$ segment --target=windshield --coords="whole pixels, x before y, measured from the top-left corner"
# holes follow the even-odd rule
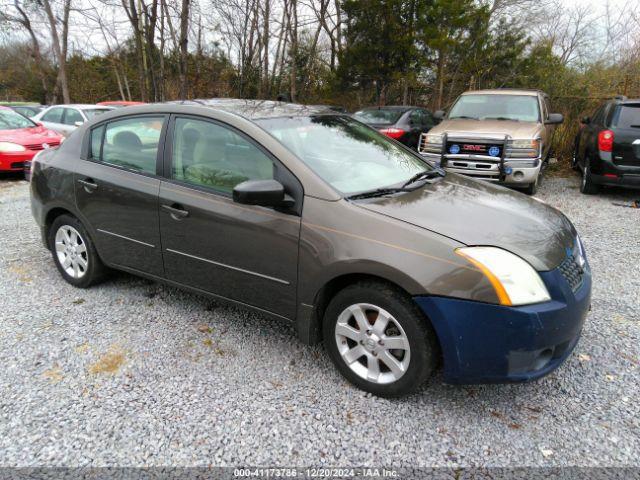
[[[84,109],[83,112],[89,120],[97,116],[107,112],[111,110],[112,109]]]
[[[0,109],[0,130],[18,129],[25,128],[30,128],[36,126],[36,124],[24,116],[12,110],[8,109]]]
[[[429,165],[418,157],[374,130],[348,117],[324,115],[313,117],[293,117],[256,120],[256,122],[280,141],[324,180],[337,190],[347,196],[358,193],[392,186],[406,181],[419,172],[433,169]]]
[[[479,94],[461,95],[450,111],[448,117],[449,119],[460,118],[469,118],[482,120],[487,119],[499,119],[529,122],[538,122],[540,118],[538,100],[536,96],[528,95]]]
[[[364,123],[371,124],[395,124],[405,111],[376,109],[370,110],[363,110],[354,113],[354,118]]]
[[[629,128],[640,128],[640,104],[630,104],[626,105],[621,105],[616,108],[611,123],[612,127]]]

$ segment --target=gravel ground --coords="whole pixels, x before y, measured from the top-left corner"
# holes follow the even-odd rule
[[[578,179],[547,179],[537,196],[566,212],[581,233],[594,273],[593,308],[576,351],[558,371],[532,384],[461,387],[442,384],[439,374],[419,393],[400,400],[383,400],[363,393],[347,384],[335,371],[321,347],[302,346],[290,326],[122,273],[88,291],[73,288],[62,281],[41,241],[29,211],[28,184],[17,180],[0,179],[0,466],[205,466],[212,465],[365,466],[640,466],[640,241],[640,210],[615,206],[611,202],[630,203],[639,193],[612,190],[593,198],[578,193]]]

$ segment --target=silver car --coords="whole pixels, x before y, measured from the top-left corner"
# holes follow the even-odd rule
[[[57,105],[49,107],[33,117],[34,121],[42,123],[45,127],[67,136],[75,130],[79,126],[99,115],[113,109],[112,107],[100,106],[89,104],[70,104],[68,105]]]

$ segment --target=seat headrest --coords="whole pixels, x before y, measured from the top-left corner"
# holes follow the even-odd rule
[[[120,148],[127,149],[131,149],[139,152],[142,148],[142,143],[139,137],[134,133],[130,131],[123,131],[117,133],[114,137],[113,141],[114,145]]]

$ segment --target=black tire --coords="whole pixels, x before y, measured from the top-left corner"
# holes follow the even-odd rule
[[[540,172],[533,183],[529,184],[526,188],[523,189],[523,192],[528,195],[533,195],[537,193],[540,179],[542,173]]]
[[[48,244],[57,268],[64,280],[75,287],[82,288],[87,288],[103,280],[106,274],[106,268],[99,257],[91,238],[83,225],[76,217],[66,214],[56,217],[49,230],[48,239]],[[79,241],[85,248],[84,252],[75,254],[81,257],[86,263],[86,267],[80,276],[76,278],[67,272],[61,262],[56,249],[56,236],[59,230],[64,227],[70,227],[76,231],[80,239]]]
[[[585,165],[584,169],[582,173],[582,179],[581,183],[580,188],[581,193],[590,195],[598,193],[600,189],[599,185],[594,183],[591,174],[589,162],[587,161]]]
[[[580,168],[578,162],[578,144],[576,143],[572,152],[571,167],[574,171],[580,171]]]
[[[345,288],[332,299],[325,312],[323,320],[323,334],[325,346],[332,361],[343,376],[360,389],[382,397],[399,397],[416,390],[429,378],[436,366],[439,355],[439,347],[435,333],[428,320],[420,309],[407,294],[395,287],[379,282],[359,282]],[[394,318],[385,332],[393,334],[389,328],[396,329],[396,321],[405,335],[409,345],[409,352],[401,351],[402,359],[409,353],[408,364],[402,375],[397,379],[388,383],[379,383],[367,380],[359,375],[349,366],[340,353],[336,336],[336,328],[340,316],[347,308],[358,304],[370,304],[383,309]],[[377,363],[381,371],[388,370],[384,375],[391,374],[381,356]],[[364,365],[367,355],[352,363]],[[399,350],[385,350],[395,355],[398,354]],[[353,340],[348,340],[353,346],[358,347],[358,343]],[[354,348],[349,345],[343,348]],[[366,318],[370,323],[372,319]],[[380,347],[381,354],[384,349]],[[341,342],[346,343],[346,339]]]

